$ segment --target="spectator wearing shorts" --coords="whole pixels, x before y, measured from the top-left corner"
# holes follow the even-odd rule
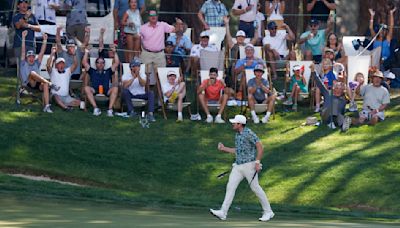
[[[167,80],[168,82],[161,86],[163,86],[162,92],[163,90],[164,92],[164,101],[170,103],[177,103],[177,108],[178,113],[177,122],[182,122],[183,120],[183,116],[182,112],[183,106],[183,99],[185,98],[186,94],[186,87],[185,82],[181,81],[176,81],[177,76],[175,72],[173,71],[167,73]]]
[[[85,34],[85,29],[88,23],[87,24],[87,20],[86,1],[78,0],[66,0],[65,5],[67,6],[68,12],[66,22],[66,32],[69,39],[76,38],[81,42],[84,42]]]
[[[253,38],[256,31],[256,26],[255,24],[257,12],[257,8],[258,0],[235,0],[234,5],[233,3],[232,11],[233,15],[238,16],[239,16],[239,28],[237,29],[244,31],[246,34],[248,38]]]

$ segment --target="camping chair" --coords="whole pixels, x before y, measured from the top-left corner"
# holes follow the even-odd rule
[[[364,75],[364,81],[367,85],[368,81],[368,78],[369,68],[371,64],[371,57],[369,56],[348,56],[348,62],[352,64],[348,64],[347,82],[353,82],[354,80],[355,75],[360,72]]]
[[[254,46],[254,57],[258,58],[263,59],[263,48],[260,46]],[[245,48],[244,46],[240,46],[239,49],[239,58],[242,59],[246,57],[245,52]]]
[[[222,50],[222,42],[224,41],[226,33],[226,31],[225,27],[210,27],[210,36],[209,43],[211,44],[215,44],[219,50]]]
[[[276,93],[272,83],[271,74],[270,75],[267,68],[262,76],[262,78],[268,80],[271,93]],[[261,113],[266,112],[268,108],[268,104],[255,104],[255,112],[257,113]],[[246,87],[247,89],[247,85],[250,79],[255,78],[255,76],[254,71],[250,69],[246,69],[245,71],[246,79]],[[275,106],[274,106],[272,111],[273,115],[273,119],[275,119]]]
[[[147,100],[142,99],[132,98],[131,101],[134,107],[137,108],[141,108],[147,105]],[[129,73],[131,71],[129,65],[129,63],[123,63],[122,66],[122,70],[123,74]],[[140,72],[145,72],[145,68],[146,68],[145,64],[141,64],[140,68]],[[122,88],[122,83],[121,86],[121,94],[123,89]],[[121,105],[121,110],[123,110],[123,105]],[[148,81],[150,79],[147,79],[147,83]],[[147,85],[146,86],[147,88]]]
[[[176,82],[178,82],[180,77],[182,77],[182,75],[181,71],[179,67],[158,67],[157,70],[159,82],[161,86],[161,91],[162,89],[164,84],[167,84],[168,82],[167,76],[168,72],[173,71],[177,75]],[[162,91],[162,95],[161,100],[162,105],[166,107],[167,109],[175,111],[178,111],[178,107],[176,103],[169,103],[165,104],[164,99],[164,93],[167,91]],[[189,102],[183,102],[182,104],[182,108],[184,108],[188,107],[188,110],[189,116],[191,115],[190,106],[191,103]],[[167,117],[164,112],[164,118],[167,119]]]
[[[219,103],[215,104],[212,104],[208,103],[207,105],[209,109],[210,112],[217,113],[220,108],[220,104]],[[209,79],[209,70],[201,70],[200,73],[200,81],[202,82],[207,79]],[[220,80],[224,80],[223,78],[224,72],[220,70],[219,69],[217,79]],[[224,118],[225,116],[225,110],[224,112]],[[197,91],[197,88],[196,89]]]
[[[304,74],[306,81],[306,87],[309,88],[310,83],[311,71],[310,67],[313,62],[311,61],[289,61],[288,65],[287,66],[285,77],[285,89],[284,87],[285,95],[286,97],[290,95],[292,93],[288,91],[289,87],[288,83],[290,83],[290,79],[293,75],[293,68],[295,65],[304,66]],[[313,85],[312,87],[308,93],[306,93],[300,92],[300,96],[303,98],[310,98],[310,108],[314,107],[313,106],[314,99],[313,92]]]

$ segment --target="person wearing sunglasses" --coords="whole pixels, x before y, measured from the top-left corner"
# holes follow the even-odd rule
[[[112,66],[108,68],[105,68],[105,59],[102,57],[98,57],[95,62],[96,67],[92,68],[88,62],[89,49],[85,49],[85,53],[82,62],[82,64],[88,74],[90,85],[86,85],[84,88],[85,93],[90,103],[94,107],[93,115],[98,116],[102,113],[97,106],[94,96],[98,94],[108,96],[109,98],[109,104],[107,114],[108,117],[113,117],[113,107],[118,95],[118,79],[115,73],[120,62],[117,54],[114,54],[114,57]],[[111,46],[111,50],[115,53],[116,51],[115,46]]]

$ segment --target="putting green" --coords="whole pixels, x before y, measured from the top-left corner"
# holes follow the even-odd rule
[[[50,199],[28,199],[17,198],[0,195],[0,227],[10,227],[14,228],[21,227],[172,227],[176,228],[183,227],[187,228],[204,227],[311,227],[387,227],[392,227],[399,226],[399,224],[335,219],[305,219],[293,218],[289,215],[281,215],[278,213],[275,218],[267,223],[257,222],[258,214],[233,211],[227,221],[220,221],[209,214],[207,209],[202,210],[194,209],[175,209],[171,210],[124,206],[105,203],[82,202]]]

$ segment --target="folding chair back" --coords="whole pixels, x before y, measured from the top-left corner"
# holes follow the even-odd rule
[[[343,36],[342,41],[343,47],[346,55],[349,56],[355,56],[359,54],[363,49],[363,47],[359,47],[359,49],[357,50],[354,48],[353,41],[355,41],[359,40],[363,42],[366,38],[365,36]]]
[[[254,51],[254,56],[257,58],[263,59],[263,48],[260,46],[255,46],[254,49],[255,53]],[[244,46],[240,46],[239,49],[239,56],[241,59],[246,57],[245,51],[245,47]]]
[[[209,33],[210,31],[210,37],[209,42],[210,44],[214,44],[218,47],[217,48],[221,50],[221,45],[224,39],[225,39],[226,31],[225,27],[210,27]]]
[[[213,67],[217,68],[219,70],[224,70],[224,50],[217,52],[209,51],[205,50],[201,50],[200,53],[200,69],[203,70],[208,70]]]
[[[51,55],[44,55],[42,59],[42,61],[40,67],[40,76],[42,76],[44,78],[49,80],[50,78],[50,76],[47,70],[47,62],[50,56]]]
[[[219,108],[220,108],[220,104],[219,103],[215,104],[208,103],[207,105],[209,109],[210,112],[218,112]],[[201,70],[200,73],[201,82],[205,81],[203,80],[209,79],[209,70]],[[219,80],[223,80],[224,71],[218,71],[218,74],[217,79]]]
[[[354,81],[354,78],[357,73],[362,73],[364,77],[364,81],[366,85],[368,82],[368,77],[369,69],[371,62],[371,57],[369,56],[348,56],[348,62],[352,64],[348,64],[347,82],[349,83]]]
[[[313,62],[311,61],[289,61],[289,71],[288,73],[291,78],[294,74],[293,67],[297,65],[301,67],[304,67],[304,76],[306,80],[306,85],[305,85],[308,89],[308,87],[310,80],[311,75],[311,71],[310,67]]]
[[[134,107],[143,107],[147,105],[147,100],[133,98],[132,100],[131,98],[132,103]],[[127,63],[122,63],[122,74],[125,74],[130,72],[131,71],[129,65],[131,64]],[[145,64],[141,64],[140,69],[141,77],[144,78],[146,77],[145,70],[146,66]]]

